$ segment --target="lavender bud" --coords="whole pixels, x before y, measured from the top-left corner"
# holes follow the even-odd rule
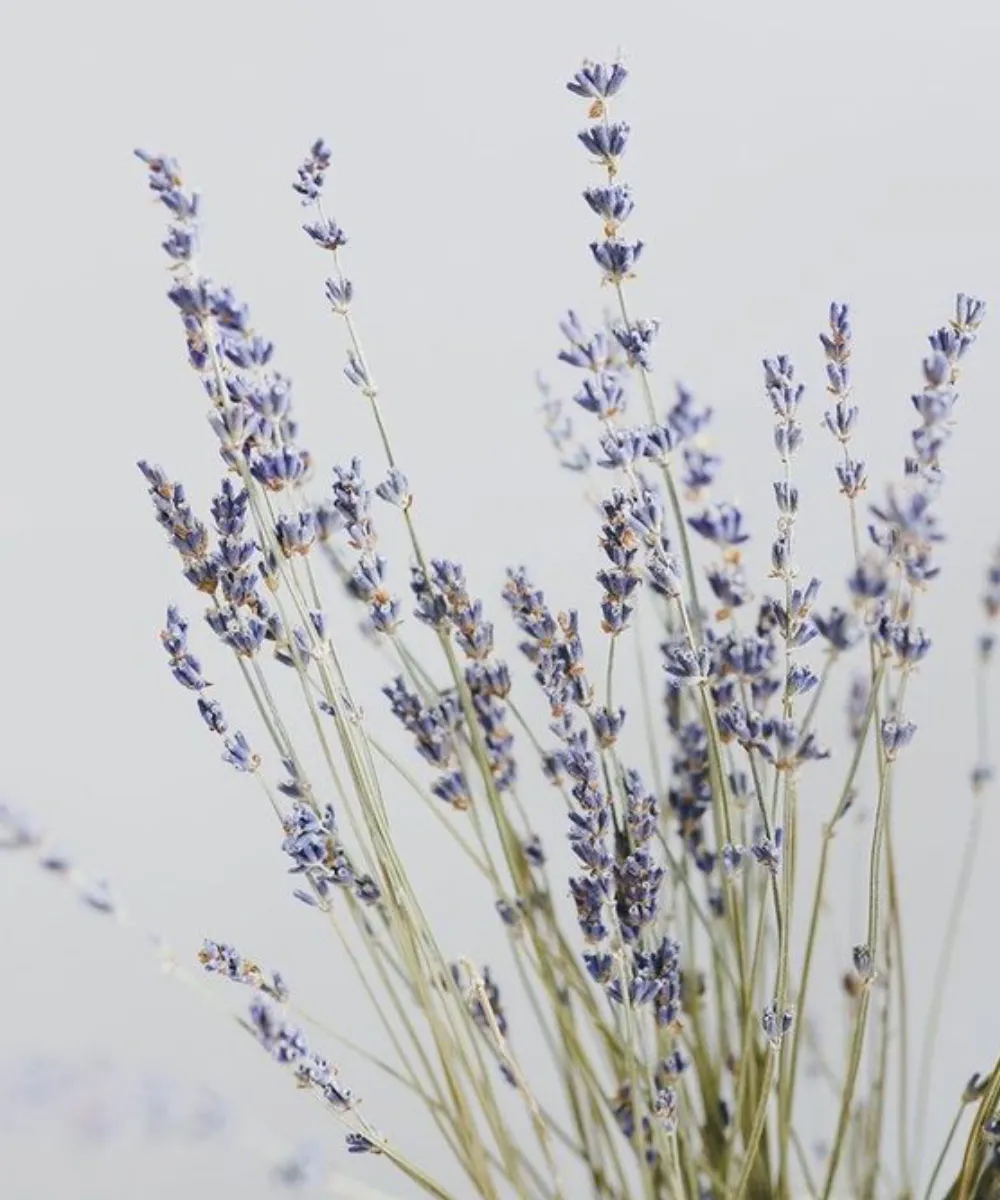
[[[869,983],[875,978],[874,964],[870,947],[865,944],[855,945],[852,951],[852,958],[855,971],[861,983]]]
[[[623,63],[617,61],[610,64],[595,63],[588,60],[566,85],[567,89],[576,95],[585,99],[602,100],[614,95],[620,90],[627,78],[628,73]]]
[[[761,1020],[762,1028],[766,1037],[772,1046],[777,1049],[784,1037],[791,1029],[794,1023],[794,1009],[786,1007],[779,1016],[776,1010],[776,1005],[773,1001],[767,1004],[763,1011]]]
[[[913,722],[897,720],[894,716],[882,719],[881,730],[881,737],[887,758],[891,761],[895,759],[900,750],[906,747],[912,741],[917,727]]]

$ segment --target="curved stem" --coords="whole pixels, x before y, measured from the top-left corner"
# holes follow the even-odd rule
[[[1000,1097],[1000,1059],[991,1072],[989,1084],[977,1110],[973,1126],[966,1144],[958,1182],[957,1200],[970,1200],[976,1175],[977,1157],[980,1151],[980,1141],[984,1125],[996,1108]]]

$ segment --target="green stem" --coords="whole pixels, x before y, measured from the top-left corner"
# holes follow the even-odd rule
[[[777,1052],[774,1046],[769,1043],[765,1055],[764,1076],[750,1134],[747,1143],[742,1169],[735,1188],[729,1200],[740,1200],[748,1185],[755,1166],[757,1149],[764,1129],[777,1062]]]
[[[924,1194],[924,1200],[932,1200],[934,1187],[956,1134],[966,1106],[963,1101],[959,1106],[949,1130],[947,1137],[937,1159]]]
[[[970,1200],[976,1176],[977,1161],[981,1148],[980,1143],[984,1126],[996,1110],[1000,1095],[1000,1060],[994,1066],[989,1079],[989,1083],[980,1103],[965,1149],[958,1181],[957,1200]]]
[[[836,1176],[850,1119],[869,1013],[872,982],[870,978],[864,982],[856,1019],[848,1071],[845,1082],[837,1131],[831,1152],[822,1198],[829,1200]],[[887,769],[884,774],[877,801],[869,866],[869,902],[866,946],[871,960],[873,971],[876,962],[880,927],[882,845],[887,807],[888,791],[891,769]]]

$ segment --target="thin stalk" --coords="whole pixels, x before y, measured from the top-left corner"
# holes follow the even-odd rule
[[[835,1179],[851,1114],[853,1101],[864,1041],[871,996],[871,979],[865,981],[859,1004],[837,1130],[831,1153],[821,1200],[829,1200]],[[866,944],[873,964],[876,958],[880,921],[881,863],[888,788],[891,771],[886,771],[880,788],[876,808],[869,868],[869,906]]]
[[[464,964],[473,981],[473,987],[480,1007],[494,1039],[497,1052],[516,1082],[516,1086],[527,1106],[533,1127],[555,1187],[556,1200],[564,1200],[561,1180],[552,1152],[548,1128],[535,1098],[528,1085],[527,1081],[502,1032],[482,979],[476,974],[474,966],[466,960]]]
[[[876,709],[878,685],[884,671],[884,665],[880,664],[869,698],[862,725],[845,781],[832,817],[824,832],[807,936],[802,974],[797,999],[798,1018],[792,1033],[793,1040],[788,1103],[791,1110],[797,1078],[798,1057],[804,1027],[805,1000],[808,989],[823,903],[824,892],[831,842],[837,826],[849,808],[854,785]]]
[[[740,1200],[746,1190],[755,1167],[757,1149],[760,1143],[766,1121],[771,1089],[773,1085],[777,1060],[777,1052],[773,1044],[769,1043],[765,1052],[764,1075],[749,1137],[747,1141],[742,1170],[729,1200]]]
[[[891,925],[887,942],[887,966],[886,993],[883,997],[874,1084],[871,1090],[869,1121],[870,1131],[868,1136],[866,1153],[868,1173],[864,1189],[865,1200],[874,1200],[877,1185],[885,1108],[886,1085],[890,1036],[890,1026],[892,979],[890,949],[894,932]],[[908,1198],[911,1194],[904,1186],[903,1196]]]
[[[995,1065],[989,1077],[989,1083],[978,1107],[971,1132],[967,1141],[958,1181],[957,1200],[970,1200],[976,1175],[977,1159],[981,1151],[981,1140],[984,1126],[996,1110],[1000,1097],[1000,1060]]]
[[[934,1188],[961,1121],[966,1106],[964,1100],[959,1106],[951,1125],[943,1146],[938,1156],[924,1195],[924,1200],[932,1200]]]
[[[890,808],[885,842],[890,925],[896,962],[894,978],[899,1017],[899,1041],[898,1120],[897,1126],[898,1148],[903,1195],[907,1200],[914,1195],[908,1137],[909,1132],[910,1073],[908,994],[900,896],[894,846],[892,823],[892,809]]]
[[[756,1059],[756,1045],[753,1037],[754,1013],[750,1007],[744,1017],[740,1041],[741,1052],[736,1084],[734,1091],[734,1112],[736,1116],[733,1138],[729,1145],[735,1144],[735,1133],[739,1128],[739,1116],[744,1113],[744,1100]],[[759,900],[751,970],[751,979],[756,980],[763,957],[766,906],[761,895]],[[752,1128],[752,1124],[740,1130],[745,1138],[748,1146]]]
[[[934,1056],[947,985],[950,979],[958,932],[969,891],[979,844],[984,813],[983,792],[986,781],[977,772],[973,777],[973,809],[961,857],[945,929],[934,974],[934,983],[917,1078],[917,1106],[914,1143],[917,1148],[916,1170],[919,1174],[920,1159],[927,1116],[930,1085]],[[990,756],[987,679],[987,661],[981,657],[976,674],[977,768],[986,768]]]

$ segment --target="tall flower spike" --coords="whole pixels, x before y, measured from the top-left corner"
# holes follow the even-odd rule
[[[551,443],[559,456],[560,464],[566,469],[581,473],[587,470],[591,464],[591,453],[575,436],[572,420],[565,411],[566,402],[554,396],[550,386],[540,374],[536,376],[536,386],[543,399],[539,409],[543,416],[544,429]]]
[[[597,577],[604,591],[601,604],[602,630],[616,636],[627,627],[634,608],[629,600],[642,581],[634,562],[640,546],[633,529],[628,495],[616,488],[610,498],[601,504],[605,520],[602,526],[600,544],[611,565],[597,573]]]
[[[172,606],[167,609],[167,617],[165,627],[160,636],[162,644],[168,655],[172,674],[177,681],[190,690],[200,691],[211,685],[203,678],[200,662],[188,651],[187,636],[188,624],[181,616],[177,608]]]
[[[148,168],[150,189],[171,214],[174,222],[168,228],[168,234],[161,246],[175,264],[188,263],[193,257],[197,248],[197,230],[196,221],[200,201],[196,193],[184,192],[182,175],[179,163],[170,157],[155,155],[138,148],[134,153]]]
[[[835,302],[829,306],[829,331],[819,334],[827,362],[828,393],[835,403],[824,414],[824,425],[842,447],[842,460],[835,468],[842,493],[850,499],[857,497],[865,488],[867,482],[865,464],[851,456],[848,447],[852,439],[858,416],[858,407],[851,402],[851,382],[849,361],[851,354],[851,327],[847,305]]]

